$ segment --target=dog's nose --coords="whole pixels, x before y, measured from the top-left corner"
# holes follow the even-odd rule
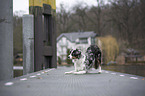
[[[68,59],[70,59],[70,56],[68,56]]]

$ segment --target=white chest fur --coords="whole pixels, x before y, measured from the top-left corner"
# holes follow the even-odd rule
[[[85,56],[83,56],[79,59],[74,59],[72,60],[74,64],[75,70],[76,71],[81,71],[85,69],[85,66],[84,62],[85,60]]]

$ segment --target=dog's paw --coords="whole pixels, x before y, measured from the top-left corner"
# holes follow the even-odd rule
[[[68,71],[70,72],[65,72],[65,74],[71,74],[75,72],[73,71]]]
[[[69,72],[65,72],[64,74],[71,74]]]
[[[102,72],[103,71],[99,71],[98,74],[101,74]]]
[[[77,75],[81,74],[86,74],[86,71],[79,71],[77,72],[72,73]]]
[[[73,74],[70,72],[66,72],[63,74]]]

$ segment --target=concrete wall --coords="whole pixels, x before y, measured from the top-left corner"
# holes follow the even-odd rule
[[[24,71],[23,69],[23,74],[27,74],[33,72],[34,72],[34,19],[33,15],[24,15],[23,18],[23,67]]]
[[[0,80],[4,80],[8,79],[13,78],[13,0],[1,0],[0,3]]]

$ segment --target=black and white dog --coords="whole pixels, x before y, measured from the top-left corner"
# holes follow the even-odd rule
[[[84,56],[81,51],[77,49],[76,50],[72,50],[70,51],[70,55],[68,57],[70,60],[71,58],[74,64],[75,70],[67,72],[64,73],[67,74],[83,74],[88,73],[90,69],[94,66],[95,66],[96,70],[98,67],[99,71],[97,72],[101,73],[102,72],[101,69],[101,52],[100,48],[96,45],[91,45],[91,46],[87,48],[86,53]]]

